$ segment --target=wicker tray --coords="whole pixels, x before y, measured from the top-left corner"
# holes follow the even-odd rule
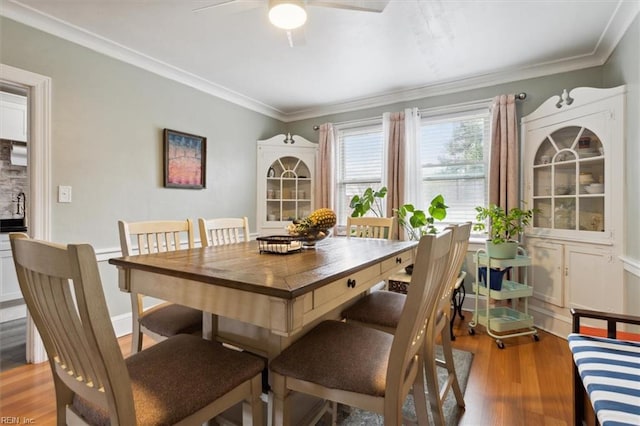
[[[301,251],[303,247],[302,243],[298,237],[286,235],[273,235],[275,236],[259,237],[255,239],[258,241],[260,253],[266,253],[287,254]]]

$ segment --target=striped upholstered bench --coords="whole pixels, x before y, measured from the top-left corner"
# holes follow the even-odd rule
[[[640,325],[640,318],[626,315],[613,315],[601,312],[572,309],[573,323],[573,333],[567,337],[574,361],[574,402],[575,424],[582,425],[585,420],[585,389],[594,410],[598,423],[603,426],[640,425],[640,342],[635,342],[617,339],[616,327],[617,323],[627,323]],[[607,321],[607,337],[594,337],[580,333],[580,318],[592,318]]]

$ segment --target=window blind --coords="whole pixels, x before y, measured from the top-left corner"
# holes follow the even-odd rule
[[[463,113],[459,112],[451,116],[423,117],[421,121],[420,146],[422,185],[423,192],[426,196],[423,208],[426,210],[431,199],[438,194],[442,194],[448,207],[445,223],[474,221],[476,213],[474,207],[486,204],[487,182],[486,178],[488,157],[490,120],[488,107]]]
[[[338,129],[338,137],[336,191],[336,212],[338,219],[338,225],[345,225],[347,216],[351,215],[350,201],[353,196],[362,194],[366,188],[371,187],[376,190],[382,186],[383,162],[384,155],[383,148],[384,143],[381,124],[345,129]]]

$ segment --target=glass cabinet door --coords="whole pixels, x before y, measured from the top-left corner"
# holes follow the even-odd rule
[[[310,214],[312,197],[311,176],[309,166],[299,158],[294,156],[284,156],[277,159],[272,163],[267,172],[266,199],[267,221],[272,222],[289,221],[303,218]]]
[[[605,153],[603,145],[597,135],[586,127],[568,126],[557,130],[547,136],[539,146],[534,157],[533,172],[533,206],[536,210],[533,220],[533,227],[566,230],[604,232],[605,195],[604,187]]]

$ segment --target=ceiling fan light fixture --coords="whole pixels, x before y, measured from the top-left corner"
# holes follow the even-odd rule
[[[269,21],[275,26],[282,29],[289,30],[297,28],[301,26],[306,22],[307,16],[303,1],[297,0],[269,0]]]

